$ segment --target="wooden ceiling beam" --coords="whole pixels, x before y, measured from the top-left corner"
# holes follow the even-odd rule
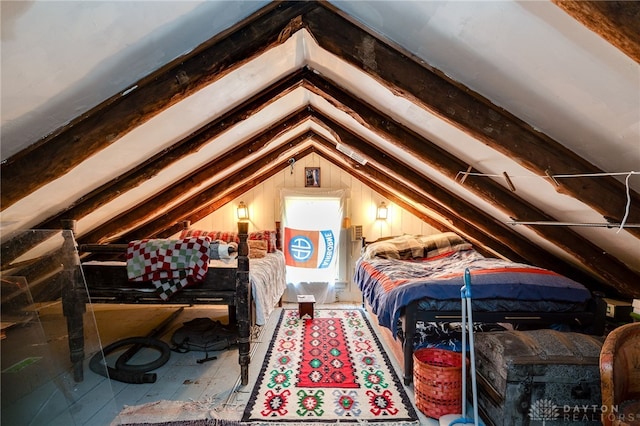
[[[68,207],[41,222],[32,228],[37,229],[60,229],[62,220],[80,220],[98,208],[114,200],[121,195],[159,174],[163,170],[175,164],[180,160],[198,151],[211,141],[226,131],[257,113],[302,85],[305,76],[311,72],[307,69],[302,68],[276,82],[254,97],[247,100],[228,111],[216,117],[202,127],[138,165],[72,202]],[[33,236],[29,230],[13,236],[8,240],[2,242],[2,264],[4,265],[16,258],[44,240],[45,233],[37,233]],[[24,244],[27,239],[30,244]]]
[[[4,271],[11,263],[24,254],[44,241],[59,235],[61,231],[57,229],[41,228],[36,228],[21,233],[9,241],[3,242],[0,251],[0,261],[1,263],[0,270]]]
[[[388,141],[408,152],[413,156],[454,180],[457,173],[467,166],[458,159],[435,144],[396,122],[391,118],[382,114],[363,102],[345,93],[334,84],[323,78],[311,74],[306,78],[315,88],[307,87],[326,99],[340,110],[350,112],[362,124]],[[636,291],[631,284],[640,278],[637,274],[617,259],[571,229],[541,226],[531,228],[539,235],[572,255],[587,269],[602,277],[603,282],[609,283],[623,292]],[[507,215],[522,220],[543,220],[556,221],[554,218],[522,199],[512,192],[490,179],[469,177],[464,184],[469,190],[495,205]],[[451,202],[442,203],[473,218],[480,224],[475,213],[460,207],[452,207]],[[331,117],[316,111],[324,122],[331,123],[329,127],[336,128],[339,124]],[[371,161],[381,164],[386,158],[379,154],[369,154]],[[397,179],[406,178],[406,168],[390,168],[389,173],[397,173],[393,170],[402,170],[402,175],[396,174]],[[515,234],[503,234],[503,243],[507,244]]]
[[[360,117],[365,119],[365,124],[370,123],[366,125],[371,128],[371,123],[384,123],[384,128],[378,128],[374,130],[387,136],[388,138],[391,134],[391,140],[398,137],[403,141],[402,144],[406,150],[411,144],[412,138],[406,135],[406,131],[400,127],[396,128],[391,124],[394,122],[387,117],[379,117],[372,119],[374,115],[371,110],[359,104],[356,108]],[[133,220],[133,216],[139,217],[140,207],[132,210],[138,210],[137,213],[126,212],[111,220],[107,223],[102,224],[97,230],[91,231],[94,236],[102,230],[111,228],[113,232],[118,233],[112,229],[123,229],[117,227],[130,227],[131,225],[128,220],[123,220],[123,217]],[[166,205],[167,203],[171,203],[172,198],[169,194],[172,192],[170,191],[161,196],[153,196],[148,200],[140,204],[140,206],[144,206],[144,211],[151,212],[147,214],[153,215],[154,210],[153,207],[156,206],[156,208]],[[341,102],[348,102],[350,107],[354,107],[354,102],[358,102],[353,99],[350,100],[336,91],[337,89],[333,88],[331,96],[335,97],[339,97]],[[431,150],[427,150],[428,153],[425,158],[424,152],[413,153],[424,160],[433,161],[434,157],[434,152]],[[503,237],[502,244],[513,243],[513,239],[515,235],[520,235],[511,230],[510,235]],[[473,217],[476,225],[482,227],[482,223],[477,214],[471,214],[470,217]],[[178,185],[174,191],[174,193],[180,195],[185,190]],[[456,166],[449,169],[449,174],[453,173],[460,168]],[[231,158],[235,158],[235,160],[230,160],[229,164],[230,164],[243,156],[242,154]],[[508,203],[512,202],[511,194],[507,194],[506,197]],[[331,87],[324,83],[323,88],[324,91],[331,89]],[[529,255],[529,263],[536,263],[536,260],[531,258],[530,252]],[[331,103],[337,103],[338,101],[331,97],[330,101]],[[285,128],[289,128],[290,124],[280,124]],[[524,209],[525,212],[534,211],[528,207]],[[451,217],[455,217],[450,210],[447,216]],[[88,241],[96,242],[96,238],[89,238]],[[420,141],[418,146],[424,145],[425,141]],[[193,182],[193,173],[188,179]],[[255,147],[248,150],[249,152],[253,152],[256,148]],[[505,190],[498,186],[498,191],[503,191]],[[496,235],[501,235],[501,233],[496,233],[494,229],[493,234]],[[315,81],[315,85],[320,85],[321,82]],[[316,88],[316,93],[320,93],[320,90]],[[126,184],[126,180],[120,180],[125,184]],[[324,116],[323,120],[327,120],[328,118]],[[451,206],[450,202],[444,204]],[[550,231],[554,231],[555,229],[547,229]],[[343,105],[341,109],[346,109]],[[241,153],[243,148],[239,148]],[[395,168],[395,170],[402,169],[400,168]],[[326,94],[324,96],[329,98]],[[458,208],[453,210],[460,210]],[[114,225],[118,223],[121,225]]]
[[[298,17],[313,5],[305,2],[280,3],[274,2],[228,30],[217,35],[187,54],[176,59],[90,110],[68,124],[9,158],[0,167],[2,190],[0,196],[0,209],[5,209],[30,193],[63,175],[97,152],[107,147],[124,135],[164,110],[240,67],[270,48],[286,41],[300,25]]]
[[[382,39],[357,23],[335,7],[327,3],[321,3],[303,15],[304,26],[309,30],[320,47],[364,71],[396,93],[410,99],[475,138],[516,161],[536,175],[543,176],[549,171],[553,174],[602,174],[601,170],[552,139],[465,86],[448,78],[444,73],[431,67],[411,54]],[[556,190],[579,200],[604,216],[621,221],[627,205],[626,187],[613,177],[562,179]],[[627,220],[631,223],[640,223],[640,196],[631,190],[631,203]],[[626,228],[628,232],[640,238],[640,228]]]
[[[562,0],[550,0],[556,5],[582,24],[599,35],[612,45],[617,48],[636,62],[640,64],[640,2],[636,1],[602,0],[580,0],[576,1]]]
[[[217,167],[223,169],[238,161],[251,152],[255,152],[283,131],[294,127],[306,117],[310,117],[309,113],[310,109],[306,108],[293,115],[291,119],[285,119],[273,124],[273,131],[267,131],[248,142],[231,151],[224,156],[213,160],[199,171],[192,172],[181,181],[164,190],[160,193],[150,195],[148,199],[140,203],[126,212],[121,213],[92,231],[87,235],[79,235],[81,241],[95,242],[100,241],[110,241],[112,236],[140,221],[146,222],[137,228],[150,230],[155,228],[145,225],[165,206],[172,203],[174,199],[182,194],[191,186],[198,186],[209,176],[211,167]],[[463,220],[453,209],[440,212],[459,221]],[[502,249],[506,256],[514,257],[511,251],[502,242]],[[482,217],[482,213],[479,209],[472,216],[476,222],[482,220],[477,217]],[[152,234],[144,235],[140,229],[135,239],[152,237]],[[510,237],[518,237],[517,233],[509,228]],[[496,229],[490,231],[488,235],[496,235]],[[123,184],[127,184],[126,179],[122,179]],[[131,236],[131,232],[128,232],[127,236]]]
[[[481,209],[468,202],[457,197],[414,170],[408,165],[379,149],[346,129],[333,124],[332,129],[344,143],[360,152],[368,158],[374,158],[365,165],[353,168],[358,174],[369,174],[369,180],[383,182],[414,200],[424,203],[428,208],[441,215],[457,221],[457,225],[468,223],[492,238],[482,238],[477,233],[472,234],[475,240],[508,258],[510,253],[512,260],[519,261],[544,267],[586,283],[595,283],[594,278],[574,266],[542,249],[504,224],[495,220]],[[600,280],[600,284],[605,283],[609,287],[622,287],[626,290],[630,290],[626,280],[621,283],[617,279],[613,282],[607,281],[607,277]],[[418,191],[401,190],[403,179],[413,188],[421,188],[421,192],[430,194],[428,196],[415,194]],[[402,170],[402,180],[393,175],[395,170]],[[640,279],[638,275],[626,269],[627,275]],[[616,262],[615,266],[625,268]],[[322,118],[331,121],[326,116]],[[399,184],[392,184],[393,180]]]
[[[550,169],[554,173],[587,172],[598,169],[580,168],[586,164],[555,142],[468,89],[450,80],[440,72],[396,49],[350,20],[326,3],[287,2],[263,9],[243,23],[209,41],[197,49],[138,82],[137,88],[124,96],[119,94],[33,146],[11,158],[2,167],[2,208],[6,208],[23,195],[63,174],[81,161],[83,155],[90,155],[112,143],[115,139],[169,106],[240,66],[270,47],[282,42],[303,25],[308,28],[321,46],[345,60],[363,69],[381,82],[387,79],[389,88],[418,101],[428,109],[491,146],[517,159],[524,165],[539,173]],[[576,184],[564,181],[561,190],[601,211],[604,207],[607,216],[618,218],[626,202],[623,185],[614,179],[593,179]],[[638,196],[634,191],[628,221],[638,221]],[[21,157],[36,151],[39,161]],[[640,231],[629,227],[628,232],[640,236]],[[55,160],[57,164],[51,168],[47,162]]]
[[[227,188],[233,186],[237,187],[236,196],[240,195],[249,189],[263,182],[275,174],[289,166],[287,160],[292,157],[298,160],[316,151],[312,146],[285,158],[287,159],[279,161],[283,154],[310,137],[307,132],[277,149],[261,157],[259,163],[268,168],[258,175],[255,168],[246,169],[238,174],[234,174],[226,179],[205,189],[198,194],[181,203],[170,212],[157,218],[151,222],[124,235],[123,241],[128,241],[146,235],[168,236],[179,229],[179,223],[187,220],[194,222],[207,216],[233,199],[227,196],[220,196]]]
[[[308,117],[308,113],[304,107],[298,111],[279,121],[274,123],[260,134],[239,145],[219,157],[212,159],[206,164],[158,193],[150,194],[148,198],[140,202],[126,211],[114,216],[89,232],[78,236],[77,240],[88,243],[96,243],[113,242],[117,235],[134,228],[152,220],[168,205],[172,204],[186,193],[190,192],[192,188],[197,187],[211,176],[211,170],[217,170],[224,171],[260,149],[279,135],[287,131]],[[256,171],[267,165],[269,161],[274,161],[273,153],[262,157],[234,173],[234,176],[245,176],[251,171]],[[199,193],[190,197],[189,200],[195,197],[201,202],[206,204],[206,200]],[[146,235],[142,235],[133,239],[146,238],[156,234],[157,230]],[[217,190],[222,192],[222,185]],[[178,205],[184,205],[183,201]],[[229,190],[230,186],[224,189]]]
[[[527,252],[529,258],[521,259],[520,255],[514,252],[513,247],[507,246],[501,247],[501,243],[484,234],[481,230],[467,227],[465,223],[454,218],[447,230],[455,232],[473,244],[478,251],[489,257],[496,257],[496,253],[513,253],[513,256],[504,256],[513,261],[531,264],[530,258],[536,252],[543,252],[544,260],[536,265],[549,269],[578,281],[593,291],[605,291],[610,295],[619,295],[618,290],[608,284],[604,284],[582,270],[549,253],[522,237],[522,241],[515,238],[514,243],[520,250],[528,245],[532,250]],[[352,167],[342,168],[356,179],[418,217],[424,220],[426,215],[400,198],[398,194],[411,199],[422,205],[428,210],[433,210],[433,203],[424,200],[420,194],[413,194],[415,191],[409,186],[400,184],[385,172],[374,167],[369,168],[370,162],[364,168],[352,160],[346,159]],[[325,158],[340,167],[339,161],[330,156]]]
[[[180,160],[197,152],[217,137],[235,126],[248,119],[270,105],[277,100],[289,94],[301,85],[304,77],[310,71],[303,69],[299,69],[273,84],[260,93],[218,116],[200,128],[133,168],[120,175],[73,202],[68,208],[37,225],[35,229],[59,229],[61,220],[79,220],[97,208],[108,203],[124,193],[142,184],[149,179],[175,164]]]
[[[313,139],[317,141],[332,155],[340,158],[350,164],[346,169],[343,164],[333,158],[332,163],[349,173],[353,177],[413,214],[426,223],[442,232],[449,231],[460,233],[478,246],[504,257],[516,261],[524,262],[528,260],[512,248],[512,245],[504,245],[495,234],[482,226],[478,226],[477,222],[471,222],[447,206],[443,206],[437,198],[442,194],[440,188],[428,179],[413,170],[406,164],[382,152],[364,140],[341,129],[337,131],[339,137],[346,136],[347,141],[356,146],[364,153],[386,158],[386,166],[378,164],[374,166],[371,161],[363,165],[338,153],[334,144],[320,135],[315,135]],[[405,178],[408,183],[399,180],[388,173],[389,167],[408,170],[408,174]],[[446,222],[438,221],[415,206],[420,204],[427,210],[445,219]],[[494,222],[479,209],[477,213],[481,216],[480,221],[484,219]],[[459,204],[464,204],[466,208],[474,208],[458,198]],[[423,188],[421,192],[414,188]],[[407,198],[413,202],[405,201]],[[423,193],[428,192],[428,197]]]
[[[372,190],[376,192],[440,232],[455,232],[474,245],[478,252],[490,257],[502,257],[504,252],[504,258],[526,261],[509,248],[503,246],[504,250],[494,250],[499,241],[491,240],[493,249],[487,246],[487,235],[480,230],[461,221],[456,218],[447,218],[450,223],[444,224],[428,215],[425,211],[432,211],[433,203],[420,201],[423,196],[409,186],[403,185],[391,178],[386,173],[378,172],[368,173],[359,167],[357,162],[348,158],[341,159],[349,164],[347,168],[336,156],[337,152],[323,156],[321,150],[320,155],[328,161],[335,165]],[[317,135],[316,138],[321,139],[321,145],[328,148],[327,141]],[[404,197],[412,200],[412,202],[407,202]],[[423,206],[422,210],[415,206]]]

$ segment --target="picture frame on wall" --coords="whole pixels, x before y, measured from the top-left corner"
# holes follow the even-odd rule
[[[305,167],[305,187],[320,187],[320,167]]]

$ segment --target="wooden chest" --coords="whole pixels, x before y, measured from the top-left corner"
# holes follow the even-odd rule
[[[481,333],[475,334],[476,363],[478,386],[478,405],[481,416],[487,424],[511,426],[536,424],[600,425],[601,402],[599,358],[603,340],[588,335],[550,330],[530,331],[506,331]]]

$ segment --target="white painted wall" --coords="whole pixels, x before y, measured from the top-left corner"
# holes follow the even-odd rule
[[[368,240],[374,240],[382,236],[396,235],[404,233],[427,234],[438,233],[436,229],[382,196],[341,169],[316,154],[312,154],[295,163],[293,171],[289,168],[277,174],[253,188],[232,202],[203,219],[191,225],[193,229],[232,231],[237,229],[236,207],[242,200],[249,207],[250,217],[249,231],[274,229],[274,222],[279,221],[280,209],[279,189],[284,188],[304,188],[304,167],[321,167],[321,189],[348,189],[350,194],[346,210],[352,225],[363,225],[363,236]],[[347,268],[344,284],[338,284],[338,300],[343,301],[361,301],[360,292],[352,282],[354,265],[360,251],[361,241],[350,241],[342,246],[345,250],[340,253]],[[386,222],[375,221],[375,209],[382,200],[389,207],[389,218]]]

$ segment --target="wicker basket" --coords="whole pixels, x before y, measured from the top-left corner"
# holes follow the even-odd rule
[[[416,407],[426,415],[437,419],[446,414],[462,413],[462,355],[457,352],[433,348],[417,349],[413,355],[414,364],[413,377]]]

